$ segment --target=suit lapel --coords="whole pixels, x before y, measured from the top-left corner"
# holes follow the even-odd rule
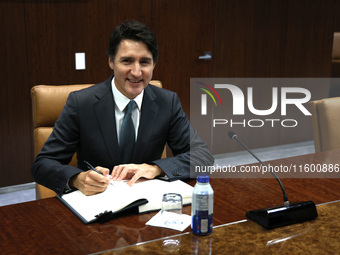
[[[121,161],[120,158],[118,143],[116,126],[115,119],[115,114],[114,110],[115,106],[112,93],[111,84],[112,77],[104,82],[103,88],[96,92],[96,96],[98,100],[94,105],[94,109],[96,113],[97,119],[108,151],[112,162],[116,164]]]
[[[114,164],[120,164],[121,161],[118,142],[114,108],[115,110],[115,105],[112,94],[111,83],[112,77],[105,81],[103,87],[96,94],[98,101],[94,104],[94,108],[101,131],[108,151],[111,159]],[[151,139],[155,125],[150,125],[150,123],[156,123],[156,119],[158,111],[156,97],[149,84],[145,89],[143,99],[140,122],[138,132],[137,140],[132,161],[135,162],[142,162],[143,152],[148,145]]]
[[[158,109],[155,95],[150,87],[152,85],[148,85],[145,89],[144,92],[140,122],[138,132],[137,140],[134,151],[133,162],[142,162],[143,152],[148,145],[151,139],[155,125],[150,125],[150,123],[156,123],[156,119],[158,111]]]

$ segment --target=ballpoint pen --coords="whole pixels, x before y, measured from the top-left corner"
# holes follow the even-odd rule
[[[96,169],[88,162],[84,160],[84,162],[88,167],[90,169],[94,171],[99,174],[104,175]]]
[[[101,175],[104,175],[96,169],[88,162],[84,160],[84,162],[88,167],[90,169]],[[114,185],[109,175],[105,176],[108,177],[110,180],[110,184],[113,185]]]

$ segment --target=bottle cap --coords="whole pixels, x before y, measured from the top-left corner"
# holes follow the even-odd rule
[[[197,181],[201,183],[205,183],[209,182],[209,176],[205,175],[201,175],[197,176]]]

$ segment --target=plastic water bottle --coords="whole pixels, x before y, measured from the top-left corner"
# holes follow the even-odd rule
[[[192,209],[191,213],[192,221],[191,228],[193,233],[199,235],[207,235],[212,232],[213,220],[213,197],[214,193],[212,188],[209,182],[209,176],[197,176],[197,182],[193,190],[192,201]]]

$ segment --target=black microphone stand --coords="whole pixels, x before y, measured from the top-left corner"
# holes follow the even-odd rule
[[[313,201],[309,201],[290,203],[289,201],[282,183],[278,176],[272,171],[269,171],[275,178],[278,182],[281,188],[283,195],[284,204],[277,206],[249,211],[246,214],[247,217],[253,220],[262,226],[269,229],[292,224],[305,221],[310,220],[317,218],[318,214],[315,205]],[[228,135],[231,139],[236,141],[254,157],[262,166],[266,167],[266,165],[244,144],[238,139],[236,133],[232,131],[228,131]]]

